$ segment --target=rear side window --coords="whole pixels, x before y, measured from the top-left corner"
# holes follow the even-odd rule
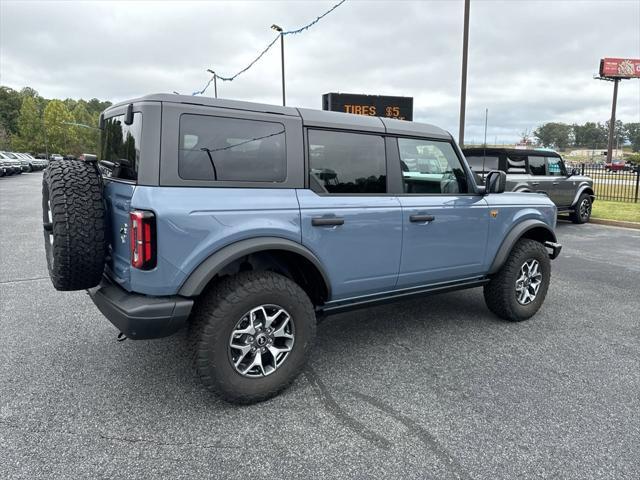
[[[526,173],[526,159],[527,159],[526,155],[508,154],[507,157],[507,173]]]
[[[546,175],[545,166],[545,157],[539,156],[530,156],[528,157],[530,173],[533,175]]]
[[[100,159],[114,163],[114,169],[107,171],[102,170],[107,176],[120,179],[137,181],[140,158],[141,137],[142,131],[142,114],[138,112],[133,114],[133,123],[130,125],[124,125],[124,115],[114,116],[105,120],[105,125],[101,134],[101,138]]]
[[[286,160],[285,127],[281,123],[188,114],[183,114],[180,119],[178,170],[180,178],[188,180],[266,182],[280,182],[286,179]]]
[[[380,136],[343,132],[308,130],[310,175],[312,181],[320,185],[327,193],[386,193],[386,160],[384,139]]]
[[[493,156],[473,155],[471,156],[465,156],[471,168],[476,172],[488,172],[492,170],[499,170],[499,156]]]
[[[468,187],[465,173],[460,160],[449,142],[421,139],[414,139],[398,138],[398,142],[405,193],[426,194],[439,194],[468,193]]]

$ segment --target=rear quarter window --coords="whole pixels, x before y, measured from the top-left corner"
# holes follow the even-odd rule
[[[133,123],[129,125],[124,124],[124,115],[120,115],[112,117],[106,119],[101,135],[100,159],[105,160],[114,164],[114,168],[109,170],[101,169],[104,175],[113,178],[127,180],[137,181],[140,159],[142,127],[142,113],[136,112],[133,116]]]
[[[488,172],[492,170],[499,170],[499,157],[494,155],[488,155],[486,156],[474,154],[474,155],[465,156],[466,159],[469,165],[473,170],[475,172]]]
[[[179,136],[178,173],[182,179],[193,180],[255,182],[283,182],[286,177],[286,158],[285,127],[282,123],[191,114],[183,114],[180,118]]]

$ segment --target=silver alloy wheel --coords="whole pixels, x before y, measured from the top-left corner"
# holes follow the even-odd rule
[[[269,375],[282,365],[293,348],[295,332],[293,319],[285,309],[277,305],[265,304],[252,309],[241,318],[232,331],[229,343],[229,358],[236,371],[245,377],[261,377]]]
[[[524,262],[520,270],[520,274],[515,283],[515,289],[517,301],[522,305],[527,305],[535,300],[540,287],[542,283],[542,275],[539,262],[535,258]]]
[[[581,219],[585,220],[586,219],[590,216],[591,207],[591,203],[589,199],[588,198],[584,198],[581,203],[579,207],[579,214],[581,218]]]

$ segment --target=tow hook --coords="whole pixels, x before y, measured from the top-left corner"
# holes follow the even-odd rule
[[[554,259],[559,255],[562,248],[562,244],[549,241],[547,241],[543,244],[552,251],[549,254],[550,259]]]
[[[122,332],[120,332],[117,337],[117,341],[120,342],[121,342],[125,341],[128,337]]]

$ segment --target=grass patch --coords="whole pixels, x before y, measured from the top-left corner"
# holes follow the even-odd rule
[[[597,200],[593,203],[592,216],[594,218],[635,222],[640,222],[640,203],[632,203]]]

